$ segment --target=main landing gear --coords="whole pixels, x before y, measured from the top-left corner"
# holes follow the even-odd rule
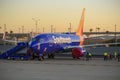
[[[48,59],[54,59],[55,55],[53,54],[48,54]],[[44,59],[44,55],[40,56],[38,58],[39,61],[43,61]]]
[[[55,55],[53,54],[48,54],[48,58],[50,59],[54,59]]]

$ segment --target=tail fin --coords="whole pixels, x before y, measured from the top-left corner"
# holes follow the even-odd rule
[[[76,33],[77,36],[80,36],[80,45],[82,46],[84,42],[83,32],[84,22],[85,9],[84,7],[83,9],[81,19],[79,25],[79,26]]]

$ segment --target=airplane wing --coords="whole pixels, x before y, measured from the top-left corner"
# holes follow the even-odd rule
[[[69,49],[76,48],[87,47],[91,47],[104,46],[109,47],[111,45],[115,45],[120,44],[120,43],[102,43],[100,44],[92,44],[88,45],[76,46],[68,46],[63,48],[65,49]]]
[[[95,44],[85,45],[82,46],[84,47],[97,46],[106,46],[107,47],[111,45],[115,45],[120,44],[120,43],[103,43],[99,44]]]

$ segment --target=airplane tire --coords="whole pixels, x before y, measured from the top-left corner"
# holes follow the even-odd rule
[[[44,61],[44,56],[42,56],[42,57]]]
[[[44,60],[44,56],[40,56],[38,59],[39,61],[43,61]]]
[[[20,57],[20,60],[24,60],[24,58],[22,57]]]
[[[50,59],[54,59],[54,56],[56,55],[52,54],[48,54],[48,58]]]
[[[12,58],[12,60],[15,60],[15,58]]]
[[[73,56],[73,59],[75,59],[75,56]]]
[[[12,58],[8,57],[6,58],[9,60]]]
[[[49,53],[48,55],[48,59],[52,58],[51,57]]]
[[[51,57],[53,60],[55,55],[53,53],[52,55],[51,53]]]

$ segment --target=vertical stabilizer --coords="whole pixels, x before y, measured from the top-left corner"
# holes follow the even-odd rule
[[[83,32],[84,22],[85,10],[85,8],[83,8],[82,14],[79,24],[78,28],[76,32],[76,35],[79,36],[80,36],[80,45],[82,46],[84,42]]]

